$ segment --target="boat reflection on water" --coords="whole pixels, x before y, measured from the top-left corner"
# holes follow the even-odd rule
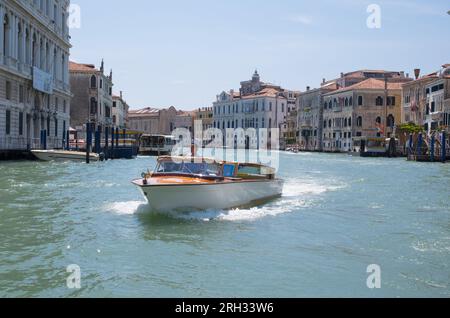
[[[147,199],[152,210],[160,212],[173,211],[183,211],[217,209],[228,209],[259,204],[281,196],[284,182],[275,176],[275,169],[263,165],[257,164],[217,161],[215,159],[175,157],[166,156],[158,158],[156,170],[150,173],[144,173],[141,179],[134,180],[133,183],[140,188]]]

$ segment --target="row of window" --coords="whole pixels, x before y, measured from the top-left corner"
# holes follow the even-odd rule
[[[18,102],[22,104],[26,102],[29,103],[30,101],[29,89],[24,87],[23,85],[19,84],[18,89]],[[5,81],[5,99],[11,101],[13,98],[13,93],[12,85],[10,81]],[[40,109],[41,105],[39,97],[36,94],[35,99],[35,103],[34,107],[37,109]],[[54,103],[54,110],[57,111],[59,110],[59,98],[55,96]],[[51,96],[45,95],[44,99],[46,100],[47,107],[50,111]],[[67,113],[67,107],[65,98],[63,101],[63,113]]]
[[[345,132],[343,133],[339,133],[339,139],[343,139],[341,138],[347,139],[351,139],[352,137],[352,133],[350,132]],[[327,134],[324,134],[324,139],[327,139],[327,135],[330,140],[331,138],[336,139],[338,135],[336,134],[338,133],[328,133],[328,136]]]
[[[426,88],[425,90],[425,94],[426,96],[431,94],[432,93],[437,92],[444,89],[444,85],[442,82],[441,84],[435,85],[430,88]],[[423,93],[423,89],[416,89],[415,93],[416,99],[416,101],[419,101],[422,93]],[[405,104],[409,104],[411,101],[411,94],[405,94],[404,98],[404,102]]]
[[[335,98],[324,103],[324,108],[325,110],[330,109],[330,110],[339,106],[341,107],[343,106],[347,107],[348,106],[353,106],[353,97],[349,97],[351,98],[339,98],[339,100]],[[388,96],[387,99],[387,106],[395,106],[396,102],[396,100],[395,96]],[[375,105],[378,106],[384,106],[384,98],[380,96],[378,96],[375,101]],[[364,100],[363,101],[363,96],[358,96],[357,105],[358,106],[363,106]]]
[[[352,127],[352,118],[337,118],[333,120],[329,119],[328,121],[326,120],[324,120],[323,124],[323,128],[342,127]],[[358,119],[361,119],[361,126],[362,124],[362,117],[358,117]]]
[[[67,83],[68,61],[65,53],[54,44],[54,48],[52,52],[50,42],[44,39],[43,37],[39,39],[36,33],[30,34],[30,29],[28,28],[20,22],[16,26],[11,23],[9,15],[5,14],[2,18],[3,36],[3,41],[1,44],[3,48],[3,55],[8,57],[11,56],[15,56],[19,62],[29,65],[37,67],[49,73],[53,74],[54,79],[58,78]]]
[[[214,109],[214,115],[227,114],[236,114],[240,112],[244,113],[255,112],[261,111],[264,112],[266,111],[266,104],[264,99],[260,105],[259,100],[255,100],[251,105],[247,104],[242,104],[240,108],[238,104],[236,104],[219,106],[215,106]],[[267,110],[271,112],[273,110],[273,106],[272,102],[269,102],[269,106]],[[285,111],[285,103],[281,103],[281,110],[283,114]]]
[[[5,133],[8,137],[11,133],[11,125],[12,121],[11,116],[11,110],[6,110],[5,118],[6,118],[5,129]],[[23,112],[19,112],[18,123],[18,133],[19,137],[24,135],[24,114]],[[49,116],[46,121],[46,124],[47,136],[50,136],[51,130],[50,124],[51,120]],[[54,118],[54,136],[58,138],[58,119]],[[67,121],[63,120],[63,132],[67,131],[66,130],[66,122]],[[44,118],[41,118],[41,127],[44,127]]]
[[[52,19],[52,23],[56,25],[60,25],[63,34],[66,34],[67,30],[67,19],[68,15],[65,9],[57,5],[58,3],[52,0],[34,0],[30,1],[39,11],[39,12],[43,14],[47,17]],[[61,19],[57,19],[60,15]]]
[[[352,127],[352,118],[337,118],[333,120],[329,119],[330,120],[324,120],[323,125],[324,128],[331,128],[335,127],[342,128]],[[387,127],[391,127],[391,128],[395,126],[395,118],[392,114],[387,117]],[[363,120],[362,116],[358,116],[356,120],[356,127],[362,127],[363,125]],[[376,120],[376,125],[380,125],[382,121],[381,117],[377,117]]]
[[[218,121],[214,121],[213,127],[215,128],[222,129],[226,129],[245,128],[243,129],[250,128],[255,128],[257,129],[262,128],[266,128],[266,123],[265,118],[261,118],[261,125],[260,127],[260,122],[258,118],[254,118],[252,119],[243,119],[241,120],[241,124],[239,127],[239,122],[238,120],[226,121],[228,122],[222,121],[223,122]],[[268,123],[268,128],[272,128],[272,120],[270,117]]]

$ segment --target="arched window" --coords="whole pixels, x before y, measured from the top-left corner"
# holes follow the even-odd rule
[[[344,120],[344,127],[347,127],[348,123],[348,119],[346,117]]]
[[[351,127],[352,127],[352,118],[350,118],[352,117],[348,118],[348,126]]]
[[[64,82],[62,83],[66,83],[65,74],[65,56],[66,55],[62,54],[61,63],[61,80]],[[41,63],[41,67],[42,69],[42,65]]]
[[[333,107],[337,107],[337,99],[334,99],[333,102]]]
[[[95,98],[93,96],[90,101],[90,111],[91,115],[96,115],[97,113],[97,102]]]
[[[19,62],[24,62],[22,54],[23,48],[23,40],[22,42],[23,32],[21,23],[18,23],[17,43],[18,53],[18,58]]]
[[[358,106],[362,106],[363,104],[363,97],[362,96],[358,96]]]
[[[348,98],[345,98],[345,106],[349,106],[349,102]]]
[[[362,127],[363,124],[363,120],[361,116],[360,115],[357,119],[357,127]]]
[[[376,106],[383,106],[384,102],[383,98],[380,96],[379,95],[376,99]]]
[[[30,30],[26,29],[25,36],[25,53],[24,60],[27,65],[31,64],[30,55],[29,56],[30,48],[30,36],[29,31]]]
[[[332,126],[332,122],[331,118],[328,122],[328,127],[331,128]]]
[[[326,101],[324,104],[324,109],[328,109],[327,108],[328,105]]]
[[[36,62],[37,50],[37,39],[36,34],[33,34],[32,47],[31,58],[32,66],[36,66],[37,60]]]
[[[332,109],[332,102],[330,99],[328,106],[329,109]]]
[[[57,51],[55,47],[54,51],[53,60],[53,76],[56,80],[57,69],[56,65],[57,61]]]
[[[91,85],[90,83],[91,88],[97,88],[97,79],[95,75],[92,75],[91,80]]]
[[[349,102],[349,106],[353,106],[353,97],[350,97]]]
[[[3,33],[3,55],[5,56],[9,56],[9,50],[10,40],[9,36],[10,32],[10,26],[9,19],[8,15],[5,15],[3,21],[3,28],[4,26]]]
[[[327,123],[326,119],[323,123],[323,127],[326,128],[327,128]]]
[[[393,115],[391,113],[387,118],[387,126],[391,128],[393,128],[395,125],[395,119]]]

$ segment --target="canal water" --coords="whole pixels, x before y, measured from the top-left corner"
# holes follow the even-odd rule
[[[112,161],[89,165],[74,163],[0,162],[0,297],[353,297],[450,297],[450,165],[413,163],[400,159],[363,159],[342,155],[281,153],[280,176],[286,180],[283,197],[263,206],[242,210],[195,212],[183,215],[158,215],[148,210],[141,194],[129,181],[155,165],[155,159],[143,157],[129,161]],[[369,289],[367,285],[367,266],[377,264],[381,270],[381,289]],[[68,289],[66,282],[70,274],[65,269],[75,263],[81,270],[81,290]]]

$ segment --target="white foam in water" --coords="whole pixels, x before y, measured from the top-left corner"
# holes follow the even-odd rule
[[[285,185],[282,197],[275,201],[262,206],[245,209],[235,209],[224,211],[215,211],[193,212],[185,214],[181,214],[171,213],[170,215],[174,217],[192,220],[209,221],[213,220],[232,221],[250,221],[259,219],[270,216],[276,216],[282,214],[291,213],[303,208],[310,206],[313,197],[329,191],[334,191],[343,187],[336,185],[329,185],[317,184],[311,181],[288,180]]]
[[[164,213],[174,218],[189,220],[209,221],[213,220],[230,221],[251,221],[270,216],[276,216],[282,214],[295,212],[302,208],[308,207],[311,203],[314,197],[329,191],[334,191],[343,187],[336,185],[330,185],[318,184],[311,180],[297,180],[294,179],[286,181],[282,197],[278,199],[261,206],[249,208],[225,210],[211,210],[185,213],[175,212]],[[115,202],[106,206],[104,210],[113,212],[122,215],[131,215],[137,213],[148,204],[144,201],[130,201],[126,202]]]
[[[129,201],[127,202],[115,202],[111,204],[108,204],[105,208],[105,210],[114,212],[114,213],[122,215],[131,215],[137,213],[141,207],[146,205],[147,203],[144,201]]]

